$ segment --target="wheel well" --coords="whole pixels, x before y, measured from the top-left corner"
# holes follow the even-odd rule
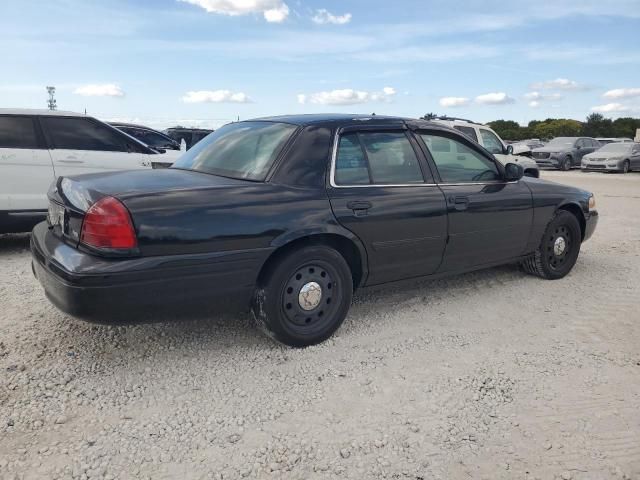
[[[539,170],[537,169],[525,169],[524,171],[524,175],[530,177],[535,178],[539,178]]]
[[[316,234],[297,239],[277,248],[267,259],[262,267],[258,277],[258,282],[261,283],[273,265],[292,251],[296,249],[311,245],[323,245],[331,247],[340,253],[347,263],[350,269],[355,290],[360,284],[363,276],[363,267],[361,255],[355,243],[349,239],[340,235],[334,234]]]
[[[559,210],[563,210],[573,214],[578,221],[581,229],[581,240],[584,239],[586,227],[586,223],[583,212],[579,206],[575,204],[566,204],[559,207]]]

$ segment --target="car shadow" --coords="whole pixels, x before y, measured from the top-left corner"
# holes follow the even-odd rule
[[[29,250],[30,240],[30,233],[22,233],[20,234],[0,234],[0,256],[23,252],[24,250]]]

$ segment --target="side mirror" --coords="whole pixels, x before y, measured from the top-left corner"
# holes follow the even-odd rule
[[[166,153],[166,149],[162,148],[156,148],[156,151],[161,154],[162,154]]]
[[[520,179],[524,176],[524,169],[519,165],[515,163],[510,163],[505,164],[505,180],[510,181],[516,181]]]
[[[509,144],[506,148],[506,154],[508,155],[512,155],[513,153],[513,145]]]
[[[578,150],[580,150],[582,147],[583,146],[577,145],[576,148]]]

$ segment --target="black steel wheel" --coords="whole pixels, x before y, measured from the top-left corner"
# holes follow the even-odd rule
[[[289,346],[302,347],[319,343],[329,338],[342,323],[350,306],[353,290],[353,279],[348,265],[340,253],[328,247],[319,245],[297,248],[274,260],[269,267],[256,292],[252,309],[259,327],[271,337]]]
[[[527,272],[546,279],[559,279],[568,274],[576,263],[581,246],[582,236],[580,225],[575,215],[570,212],[561,210],[557,212],[553,219],[549,223],[538,248],[529,258],[522,262],[522,266]]]

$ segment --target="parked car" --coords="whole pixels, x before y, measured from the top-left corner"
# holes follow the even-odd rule
[[[28,110],[0,109],[0,233],[30,231],[33,226],[45,218],[48,204],[47,189],[56,176],[64,176],[126,169],[153,168],[169,165],[160,154],[137,140],[107,124],[88,116],[70,112],[43,110]]]
[[[229,124],[214,132],[167,169],[62,177],[51,187],[48,221],[35,226],[31,239],[34,272],[52,303],[71,315],[100,322],[141,321],[196,314],[203,315],[221,306],[251,307],[259,326],[278,341],[297,347],[318,343],[330,337],[345,319],[355,288],[419,277],[433,278],[519,261],[528,272],[550,280],[566,276],[576,262],[582,242],[592,236],[598,217],[592,193],[526,176],[518,163],[502,164],[469,137],[440,123],[391,117],[347,115],[303,115],[266,118]]]
[[[583,157],[581,166],[582,170],[595,170],[614,171],[624,173],[633,170],[640,170],[640,144],[631,142],[623,142],[619,143],[610,143],[605,145],[596,151]]]
[[[503,165],[510,162],[514,162],[522,166],[526,176],[539,178],[539,168],[535,161],[525,157],[514,154],[513,146],[506,144],[490,127],[464,119],[451,117],[434,117],[432,121],[445,125],[460,131],[492,153]]]
[[[109,124],[129,135],[157,151],[159,153],[164,154],[165,159],[170,159],[173,163],[182,153],[180,143],[163,133],[145,126],[135,124],[115,122],[109,122]]]
[[[630,138],[622,137],[600,137],[595,139],[601,144],[599,145],[605,145],[611,143],[629,142],[633,142],[634,140]]]
[[[173,127],[165,130],[166,135],[170,137],[180,144],[184,139],[187,150],[191,148],[201,140],[214,131],[212,130],[196,128],[177,127]]]
[[[550,141],[543,147],[532,150],[532,158],[536,161],[539,166],[550,167],[567,171],[574,166],[580,166],[583,155],[591,153],[601,147],[596,139],[588,137],[556,137]]]
[[[532,150],[538,148],[542,147],[546,144],[538,139],[531,139],[527,140],[523,140],[511,143],[513,150],[513,155],[525,156],[530,158]]]

